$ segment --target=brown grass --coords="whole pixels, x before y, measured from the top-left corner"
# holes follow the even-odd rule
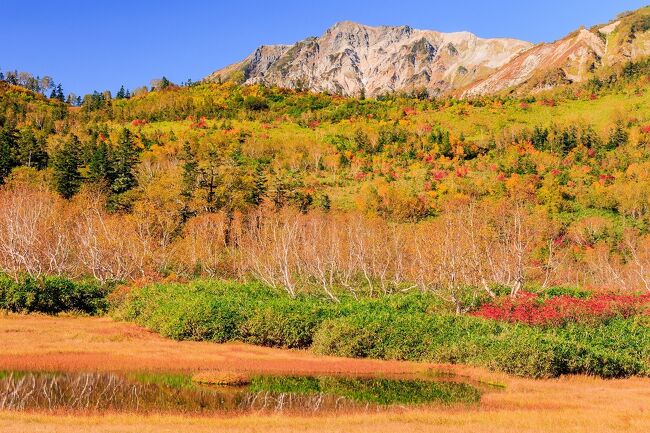
[[[250,377],[246,374],[234,372],[220,371],[201,371],[192,376],[192,381],[201,384],[225,386],[241,386],[249,384],[251,381]]]
[[[480,433],[527,432],[650,432],[650,380],[642,378],[611,381],[587,377],[565,377],[553,380],[529,380],[511,377],[469,367],[317,357],[307,352],[262,348],[241,344],[220,344],[169,341],[133,325],[113,322],[109,319],[10,315],[0,318],[0,369],[93,370],[178,370],[195,372],[214,370],[237,372],[257,371],[296,373],[379,373],[389,375],[411,374],[433,368],[465,375],[473,379],[504,383],[506,390],[486,393],[479,409],[424,409],[385,413],[310,417],[249,416],[214,418],[195,418],[167,415],[140,416],[124,414],[97,416],[62,415],[0,412],[0,432],[138,432],[297,432],[475,432]]]

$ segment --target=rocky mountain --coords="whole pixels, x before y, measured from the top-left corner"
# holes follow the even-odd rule
[[[507,90],[519,93],[534,92],[558,86],[587,80],[600,69],[614,66],[641,59],[650,55],[650,6],[633,13],[625,14],[606,25],[596,26],[588,30],[583,28],[555,42],[539,44],[522,52],[486,78],[473,83],[462,90],[462,95],[467,96],[496,93]]]
[[[370,96],[399,90],[426,89],[433,94],[449,91],[471,83],[488,76],[519,53],[529,48],[532,44],[514,39],[482,39],[468,32],[446,33],[414,29],[408,26],[394,27],[372,27],[350,22],[340,22],[329,29],[319,38],[309,38],[292,45],[262,46],[241,62],[211,74],[209,80],[232,78],[237,73],[246,84],[264,83],[287,87],[303,87],[311,90],[354,95],[366,94]]]
[[[555,42],[535,45],[515,39],[483,39],[469,32],[445,33],[428,30],[419,30],[406,26],[393,27],[389,26],[371,27],[351,22],[340,22],[328,29],[322,36],[308,38],[292,45],[266,45],[260,47],[244,60],[206,76],[207,81],[232,80],[249,84],[261,83],[283,87],[308,89],[352,96],[366,95],[373,96],[396,91],[426,91],[431,95],[454,93],[461,96],[471,96],[509,91],[537,91],[563,84],[586,80],[598,69],[650,55],[650,6],[634,12],[623,15],[606,25],[598,26],[588,30],[583,28]]]

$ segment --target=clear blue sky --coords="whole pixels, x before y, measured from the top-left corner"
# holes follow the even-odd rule
[[[372,25],[409,25],[416,28],[450,31],[468,30],[482,37],[513,37],[535,42],[555,40],[583,25],[588,26],[606,22],[620,12],[645,6],[649,0],[428,0],[301,0],[238,0],[223,1],[83,0],[0,0],[0,70],[27,70],[36,75],[50,75],[62,83],[66,92],[87,93],[95,89],[116,91],[122,83],[132,89],[164,75],[176,83],[191,78],[196,80],[219,68],[243,58],[260,44],[291,43],[309,36],[319,35],[335,21],[350,20]]]

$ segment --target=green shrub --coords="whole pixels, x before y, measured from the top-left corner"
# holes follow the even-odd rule
[[[96,282],[88,281],[77,282],[61,277],[44,277],[37,279],[29,277],[21,277],[17,281],[5,275],[0,275],[0,309],[16,312],[38,312],[48,314],[56,314],[70,311],[91,314],[105,313],[108,307],[107,297],[109,289]]]
[[[307,348],[311,345],[313,336],[317,329],[325,319],[333,314],[333,310],[323,303],[307,298],[298,299],[276,298],[255,306],[241,327],[241,334],[244,340],[253,344],[275,347],[294,348]]]
[[[188,284],[159,284],[133,290],[115,312],[119,317],[134,321],[163,335],[177,339],[223,341],[238,340],[266,346],[293,348],[311,348],[318,354],[385,359],[461,363],[480,365],[512,374],[529,377],[554,377],[564,374],[584,374],[612,377],[650,374],[650,318],[614,319],[602,324],[568,324],[558,327],[544,327],[498,322],[477,317],[451,314],[431,296],[417,293],[388,295],[377,298],[354,299],[343,296],[339,304],[312,294],[291,298],[283,292],[257,284],[241,284],[219,281],[198,281]]]

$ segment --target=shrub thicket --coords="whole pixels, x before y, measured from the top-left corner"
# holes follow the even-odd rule
[[[96,314],[106,312],[108,308],[108,287],[93,281],[81,281],[77,282],[63,277],[49,276],[40,278],[24,277],[13,279],[0,273],[0,310],[4,310],[19,313],[29,313],[36,312],[48,314],[57,314],[63,312],[79,312],[89,314]]]
[[[647,375],[650,371],[650,324],[647,316],[614,317],[600,323],[567,323],[554,327],[502,322],[447,312],[434,296],[419,293],[390,295],[376,299],[341,299],[340,304],[312,294],[294,298],[259,284],[240,285],[236,283],[207,281],[188,284],[159,284],[133,290],[116,310],[118,317],[136,322],[166,336],[178,339],[222,341],[239,340],[267,346],[294,348],[311,348],[317,353],[330,355],[402,360],[467,363],[528,377],[553,377],[563,374],[586,374],[604,377],[623,377],[633,375]]]

